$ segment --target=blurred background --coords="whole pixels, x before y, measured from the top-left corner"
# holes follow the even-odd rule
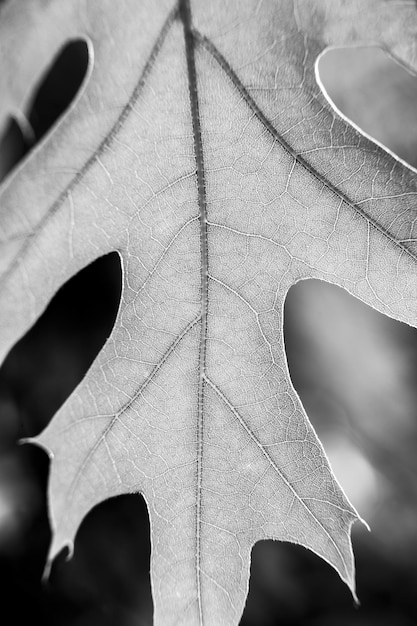
[[[362,608],[355,608],[349,592],[331,566],[301,547],[266,541],[254,546],[249,596],[241,624],[245,626],[302,625],[317,626],[408,625],[417,624],[417,331],[380,315],[340,289],[319,281],[305,281],[290,289],[285,308],[285,341],[292,380],[327,452],[335,473],[351,500],[372,528],[371,534],[358,523],[352,533],[357,565],[357,586]],[[83,376],[112,329],[122,286],[119,259],[116,254],[100,259],[63,286],[42,317],[10,353],[0,372],[0,584],[3,615],[13,615],[13,625],[26,624],[29,619],[47,626],[143,626],[152,624],[152,603],[149,579],[149,527],[146,506],[140,495],[112,499],[95,508],[84,521],[76,538],[74,558],[67,562],[63,553],[56,558],[48,582],[41,582],[50,538],[46,507],[46,488],[49,462],[44,452],[33,446],[17,444],[18,438],[38,435]],[[320,77],[332,101],[347,117],[410,164],[417,166],[417,79],[398,66],[380,50],[365,48],[354,50],[333,50],[320,59]],[[0,178],[4,177],[58,119],[76,94],[87,67],[87,51],[84,42],[72,42],[63,50],[33,98],[25,123],[12,119],[0,141]]]

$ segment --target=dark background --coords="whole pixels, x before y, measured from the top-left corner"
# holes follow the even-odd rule
[[[291,289],[285,308],[285,339],[292,380],[326,449],[337,476],[355,506],[372,527],[372,534],[357,524],[353,533],[360,609],[354,607],[350,593],[329,565],[303,548],[277,542],[260,542],[254,548],[248,602],[241,622],[243,626],[302,625],[317,626],[407,625],[417,624],[417,484],[417,331],[376,313],[336,287],[316,281],[306,281]],[[56,558],[48,582],[41,583],[50,537],[46,506],[48,460],[44,452],[34,446],[17,444],[19,438],[38,434],[81,379],[112,329],[118,305],[121,277],[119,259],[115,253],[97,261],[63,286],[39,321],[13,349],[0,371],[0,560],[1,622],[21,626],[31,619],[47,626],[136,626],[152,624],[152,604],[149,579],[149,526],[145,502],[140,496],[121,496],[96,507],[85,519],[77,535],[74,558],[67,562],[63,553]],[[412,164],[417,164],[417,81],[379,51],[365,49],[353,51],[333,51],[322,60],[320,75],[336,105],[361,127]],[[0,178],[4,176],[47,131],[74,98],[84,75],[87,61],[86,46],[81,41],[67,46],[38,90],[27,115],[31,130],[22,131],[13,119],[0,143]]]

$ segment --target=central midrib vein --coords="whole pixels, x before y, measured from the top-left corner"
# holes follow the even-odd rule
[[[196,517],[196,578],[199,621],[203,623],[202,601],[201,594],[201,511],[203,444],[203,423],[207,330],[208,278],[207,218],[206,193],[203,151],[202,146],[201,129],[195,57],[195,40],[192,29],[190,4],[190,0],[180,0],[179,13],[184,28],[185,48],[187,65],[190,105],[193,130],[195,159],[198,190],[198,199],[200,218],[201,283],[201,328],[199,348],[199,363],[197,433],[197,452]]]

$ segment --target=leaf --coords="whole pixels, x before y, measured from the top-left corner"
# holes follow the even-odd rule
[[[35,83],[66,40],[85,35],[94,54],[85,87],[72,108],[26,162],[3,184],[1,196],[1,348],[3,356],[44,310],[54,293],[68,278],[97,257],[117,249],[123,265],[123,294],[113,332],[85,378],[37,441],[52,457],[49,498],[53,538],[50,557],[72,542],[83,517],[96,503],[116,494],[141,491],[148,505],[152,537],[152,581],[156,624],[237,624],[247,593],[251,547],[259,539],[272,538],[303,544],[330,563],[355,593],[350,527],[358,516],[337,483],[289,378],[282,329],[284,299],[291,284],[310,277],[333,282],[382,312],[414,326],[417,313],[415,172],[360,134],[333,111],[316,82],[313,64],[327,45],[377,43],[408,67],[415,68],[416,14],[414,3],[377,0],[355,2],[304,0],[191,1],[152,0],[90,3],[85,0],[9,0],[0,10],[0,65],[1,121],[8,113],[23,111]]]

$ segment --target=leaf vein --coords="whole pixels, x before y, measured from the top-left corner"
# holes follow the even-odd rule
[[[50,207],[38,223],[31,233],[27,235],[22,246],[0,278],[0,285],[2,285],[14,270],[18,262],[22,260],[27,253],[33,240],[42,232],[46,224],[60,209],[69,195],[82,181],[91,168],[95,163],[100,161],[100,157],[111,145],[113,141],[121,130],[133,107],[139,98],[147,77],[152,69],[168,33],[178,14],[178,7],[176,6],[169,14],[152,49],[142,72],[128,100],[117,119],[98,146],[84,164],[76,173],[71,180]]]
[[[327,180],[325,176],[318,171],[290,146],[279,133],[250,95],[235,72],[227,61],[213,43],[207,38],[197,31],[194,34],[196,39],[216,61],[229,78],[245,102],[273,139],[277,141],[296,161],[300,165],[312,175],[332,193],[346,204],[377,231],[397,247],[404,251],[407,255],[417,262],[417,255],[411,250],[404,245],[403,241],[397,239],[385,228],[381,225],[373,218],[367,214],[365,210],[356,204],[343,192]]]
[[[337,544],[328,531],[310,509],[291,484],[286,477],[281,471],[270,455],[259,440],[248,426],[243,418],[216,384],[206,377],[206,381],[216,394],[223,402],[232,413],[250,438],[255,444],[279,477],[292,493],[295,499],[300,502],[303,507],[314,520],[328,538],[338,554],[345,568],[345,571],[348,572],[348,567],[345,559]]]
[[[68,489],[67,502],[71,501],[78,483],[87,466],[100,446],[106,439],[115,424],[132,404],[141,396],[147,387],[153,380],[158,372],[178,345],[184,338],[201,320],[200,314],[189,324],[185,328],[166,351],[163,356],[147,378],[140,386],[131,399],[122,406],[117,413],[112,416],[110,421],[95,443],[89,451],[82,463],[79,467]],[[79,424],[80,420],[71,423],[74,427]],[[82,421],[87,421],[88,417]],[[97,416],[91,419],[97,419]]]

